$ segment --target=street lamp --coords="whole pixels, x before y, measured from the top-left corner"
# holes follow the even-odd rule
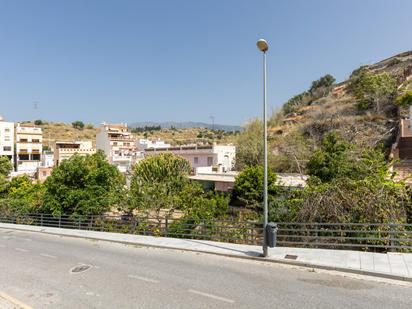
[[[267,41],[263,39],[259,39],[256,44],[260,51],[263,52],[263,125],[264,153],[264,171],[263,194],[264,198],[263,203],[264,218],[263,223],[263,236],[264,234],[263,243],[263,256],[266,257],[268,256],[268,251],[267,232],[266,232],[268,221],[268,194],[267,190],[268,186],[268,166],[267,143],[267,128],[266,93],[266,53],[269,47]]]

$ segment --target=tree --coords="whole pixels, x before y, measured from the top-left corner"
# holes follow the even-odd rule
[[[396,104],[400,106],[401,107],[410,107],[412,104],[412,91],[409,91],[401,95],[396,98]]]
[[[111,165],[105,160],[105,156],[103,152],[99,151],[98,153],[88,156],[82,156],[76,155],[66,160],[62,161],[60,165],[54,169],[51,175],[47,179],[45,183],[45,209],[55,214],[67,214],[84,215],[101,214],[118,204],[124,189],[124,177],[115,166]]]
[[[130,191],[132,204],[130,206],[132,210],[136,208],[142,211],[150,212],[154,211],[158,217],[162,209],[171,214],[177,208],[181,207],[182,201],[181,197],[183,192],[190,189],[191,184],[188,177],[191,170],[190,163],[185,159],[170,153],[165,153],[149,157],[141,161],[135,166],[132,177]]]
[[[236,143],[236,169],[241,170],[247,166],[253,166],[261,164],[263,159],[263,132],[262,123],[259,119],[255,119],[247,124],[246,128],[238,137]]]
[[[263,208],[262,209],[263,201],[263,189],[264,171],[262,166],[254,166],[245,168],[236,178],[233,193],[235,198],[237,198],[244,203],[246,207],[254,210],[260,212]],[[273,203],[276,195],[279,192],[278,187],[276,184],[276,174],[269,170],[268,173],[268,197],[269,203]]]
[[[324,76],[317,80],[312,82],[311,88],[309,90],[313,100],[323,97],[329,93],[335,81],[335,79],[332,75],[328,74]]]
[[[393,97],[396,92],[396,81],[387,73],[373,73],[366,68],[362,68],[353,75],[350,81],[349,88],[354,94],[358,101],[358,108],[363,109],[367,109],[374,106],[376,112],[380,112],[382,105],[388,102]]]
[[[11,162],[9,158],[6,156],[0,156],[0,176],[7,177],[11,171],[13,167]]]
[[[307,173],[312,176],[316,176],[322,181],[327,182],[339,176],[346,175],[351,172],[350,163],[348,160],[348,152],[351,148],[349,144],[342,139],[337,133],[333,132],[325,136],[321,144],[321,148],[313,153],[306,166]]]
[[[41,120],[35,120],[34,123],[36,126],[39,126],[43,124],[43,121]]]
[[[72,127],[76,129],[80,129],[79,130],[83,129],[85,125],[84,124],[82,121],[76,121],[72,122]]]
[[[33,183],[28,176],[24,175],[25,176],[14,177],[10,182],[7,187],[7,193],[1,204],[2,212],[14,214],[22,214],[35,213],[40,211],[43,205],[44,185],[37,183]]]

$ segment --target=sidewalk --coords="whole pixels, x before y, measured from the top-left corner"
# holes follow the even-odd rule
[[[348,272],[381,277],[412,282],[412,253],[378,253],[343,250],[313,249],[301,248],[278,247],[269,249],[269,257],[264,259],[260,257],[262,250],[260,246],[243,245],[209,241],[146,236],[78,230],[23,225],[0,223],[0,228],[13,229],[34,232],[38,232],[64,236],[77,237],[145,246],[192,251],[215,254],[232,257],[253,259],[270,262],[284,263],[301,266]]]

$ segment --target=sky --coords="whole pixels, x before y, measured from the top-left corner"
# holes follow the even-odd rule
[[[268,61],[268,103],[270,111],[278,109],[288,98],[309,88],[312,81],[326,74],[331,74],[339,81],[346,79],[355,68],[378,61],[398,53],[412,49],[412,1],[408,0],[299,0],[202,0],[146,0],[49,0],[0,0],[0,112],[8,121],[39,120],[70,122],[81,119],[84,123],[154,121],[194,121],[211,122],[212,115],[216,123],[238,125],[262,114],[262,56],[256,47],[256,40],[263,37],[269,42]]]

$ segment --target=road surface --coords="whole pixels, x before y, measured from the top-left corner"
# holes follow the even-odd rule
[[[308,269],[275,264],[170,250],[148,248],[35,233],[0,229],[0,308],[2,309],[1,295],[6,295],[19,302],[18,308],[189,308],[371,308],[412,308],[412,285],[400,285],[346,277],[323,271],[319,273]]]

